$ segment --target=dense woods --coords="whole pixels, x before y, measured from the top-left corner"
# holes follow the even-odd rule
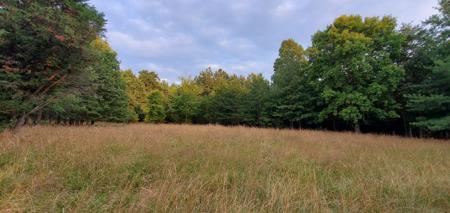
[[[215,70],[207,68],[194,77],[182,77],[179,84],[171,84],[161,80],[155,71],[142,70],[136,74],[131,70],[120,71],[120,65],[114,52],[103,37],[105,21],[104,16],[83,0],[52,1],[48,0],[30,1],[7,0],[0,4],[0,126],[18,128],[23,125],[40,123],[78,125],[91,124],[97,121],[116,122],[182,123],[203,124],[242,125],[261,127],[322,129],[328,130],[384,133],[423,137],[428,136],[449,138],[450,127],[450,0],[440,0],[438,12],[420,25],[398,24],[394,17],[363,17],[356,15],[343,15],[328,26],[312,35],[312,46],[306,49],[292,39],[283,41],[279,50],[279,56],[274,63],[274,72],[270,81],[258,73],[242,76],[221,69]]]

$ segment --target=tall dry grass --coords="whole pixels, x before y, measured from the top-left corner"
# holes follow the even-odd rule
[[[444,141],[409,139],[396,137],[310,131],[300,131],[261,129],[237,127],[172,125],[136,125],[121,126],[73,127],[50,127],[42,126],[26,128],[17,134],[6,133],[0,134],[0,211],[7,212],[211,212],[432,212],[450,212],[450,143]]]

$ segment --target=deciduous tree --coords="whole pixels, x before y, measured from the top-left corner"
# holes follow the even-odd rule
[[[322,89],[321,95],[325,102],[325,108],[320,112],[321,119],[338,118],[351,124],[358,133],[360,130],[360,124],[375,120],[384,120],[398,117],[398,104],[394,98],[394,94],[404,74],[402,67],[395,63],[401,52],[401,36],[396,30],[396,20],[390,16],[381,18],[371,17],[363,19],[359,16],[340,16],[326,30],[317,32],[313,38],[313,48],[316,53],[312,58],[314,69],[319,74],[316,80],[320,82]]]

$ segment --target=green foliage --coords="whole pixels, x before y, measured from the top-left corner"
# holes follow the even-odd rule
[[[414,38],[419,43],[423,44],[420,48],[416,48],[406,62],[412,64],[418,64],[425,59],[428,63],[424,69],[428,71],[411,86],[414,90],[406,90],[405,95],[407,99],[407,108],[415,119],[411,124],[419,129],[431,132],[442,132],[450,130],[450,44],[448,41],[450,34],[450,1],[446,0],[441,0],[439,9],[440,14],[435,15],[425,22],[425,26],[419,29]],[[409,67],[407,70],[414,74],[416,70]]]
[[[95,62],[94,69],[97,75],[97,79],[93,83],[97,85],[97,90],[96,92],[98,100],[100,118],[99,120],[113,122],[123,122],[128,121],[130,117],[128,109],[129,100],[126,91],[126,85],[121,75],[118,61],[116,58],[116,54],[103,39],[98,39],[93,42],[92,46],[95,52]]]
[[[221,69],[214,71],[210,68],[208,68],[200,72],[194,79],[195,83],[201,88],[201,95],[198,112],[199,112],[195,119],[197,122],[204,123],[217,123],[216,115],[216,111],[214,102],[218,90],[224,86],[230,79],[230,75],[225,71]]]
[[[199,98],[201,91],[200,87],[196,85],[192,79],[184,78],[180,86],[174,89],[174,91],[169,97],[169,104],[168,109],[170,116],[171,120],[178,123],[188,123],[192,122],[192,119],[197,115],[199,108],[200,103]]]
[[[120,71],[117,55],[103,38],[105,20],[103,16],[83,0],[43,1],[20,1],[6,0],[1,3],[0,17],[0,128],[20,126],[27,122],[38,123],[42,121],[60,123],[79,124],[98,121],[115,122],[137,122],[216,123],[220,124],[301,128],[322,128],[347,130],[352,126],[357,132],[363,124],[363,130],[378,132],[392,131],[420,135],[424,132],[433,136],[448,137],[450,129],[450,29],[450,0],[440,0],[439,14],[433,15],[420,26],[404,25],[398,31],[395,17],[363,17],[356,15],[339,17],[325,29],[314,34],[311,47],[306,50],[292,39],[283,41],[279,50],[279,55],[274,64],[274,72],[271,83],[260,74],[245,76],[230,74],[221,69],[215,70],[208,68],[193,78],[183,78],[180,84],[169,84],[161,80],[155,71],[142,70],[136,75],[130,70]]]
[[[410,112],[416,115],[416,121],[412,123],[413,126],[433,132],[444,131],[450,130],[450,60],[449,56],[444,63],[444,61],[437,61],[429,79],[424,81],[420,86],[424,95],[418,94],[408,95],[408,102],[407,106]]]
[[[11,120],[16,120],[14,126],[21,126],[29,116],[47,106],[53,99],[57,99],[54,92],[67,79],[78,74],[88,67],[89,61],[88,47],[92,41],[102,34],[105,21],[102,15],[83,1],[68,0],[64,1],[9,1],[3,2],[4,8],[0,17],[0,40],[2,44],[0,49],[0,86],[3,96],[1,101],[8,100],[5,108],[1,109],[1,114]],[[9,90],[13,92],[3,93]]]
[[[140,79],[133,74],[132,70],[126,70],[121,73],[122,78],[125,82],[126,86],[126,92],[129,99],[128,111],[130,112],[132,121],[143,121],[144,119],[142,118],[146,113],[148,109],[147,99],[148,93],[145,88],[145,86]]]
[[[147,115],[145,118],[146,122],[157,123],[161,123],[165,121],[166,116],[163,93],[160,91],[156,90],[152,92],[151,92],[148,98],[148,107],[149,107]]]
[[[369,121],[369,119],[382,120],[398,117],[397,111],[398,107],[394,95],[403,76],[403,69],[395,63],[401,52],[401,46],[402,36],[395,30],[396,21],[393,17],[373,18],[367,18],[363,20],[360,16],[341,16],[324,31],[317,32],[313,38],[313,48],[316,54],[312,55],[314,70],[317,74],[317,80],[322,90],[322,97],[325,101],[326,105],[319,115],[322,120],[335,117],[346,121],[355,126],[357,131],[360,123]]]
[[[140,105],[136,105],[134,108],[134,111],[131,111],[132,117],[131,121],[136,121],[141,122],[145,121],[146,116],[147,116],[145,112],[141,107]]]
[[[54,92],[59,98],[52,102],[43,109],[46,114],[50,114],[60,121],[79,122],[92,121],[124,122],[129,120],[130,116],[127,108],[128,104],[128,97],[125,90],[125,83],[120,75],[119,64],[116,58],[116,54],[103,39],[98,38],[91,43],[89,52],[92,60],[87,68],[72,78],[68,78],[62,87]]]
[[[243,108],[245,123],[249,125],[256,126],[265,126],[270,124],[270,118],[267,112],[270,106],[269,98],[270,90],[270,85],[268,81],[260,74],[250,74],[247,78],[248,92],[244,95]]]
[[[301,128],[301,123],[313,123],[315,114],[314,113],[316,102],[315,97],[319,96],[315,92],[313,85],[315,79],[312,80],[310,64],[307,60],[307,55],[302,46],[297,44],[294,40],[290,39],[282,42],[279,52],[279,57],[275,62],[274,69],[272,92],[273,110],[273,114],[275,121],[279,125],[288,125],[292,128],[296,121]]]
[[[146,91],[151,91],[161,89],[160,85],[160,81],[159,77],[157,73],[153,71],[151,71],[143,70],[139,72],[139,79],[144,85]]]
[[[207,68],[207,69],[199,73],[199,75],[195,77],[194,81],[197,84],[202,88],[202,96],[214,95],[217,90],[225,85],[230,78],[230,76],[226,71],[222,69],[218,69],[217,71],[213,71],[211,68]]]
[[[215,121],[221,124],[230,125],[238,125],[243,124],[244,118],[245,117],[244,110],[244,103],[247,92],[246,83],[245,78],[236,76],[232,76],[228,82],[218,89],[212,101],[212,107],[214,111],[214,117]]]

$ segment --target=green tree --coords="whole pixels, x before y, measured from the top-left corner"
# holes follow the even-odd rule
[[[433,65],[433,58],[432,50],[433,50],[432,40],[424,31],[421,26],[414,26],[407,24],[409,25],[403,25],[400,32],[403,37],[402,53],[400,58],[399,63],[405,69],[405,75],[399,86],[397,94],[400,107],[402,131],[407,135],[412,136],[412,129],[410,124],[414,119],[414,117],[408,110],[407,104],[408,100],[407,96],[417,92],[417,85],[424,81],[431,72],[431,69]]]
[[[153,71],[143,70],[139,72],[139,80],[144,84],[146,92],[150,93],[151,91],[155,90],[159,90],[161,89],[160,80],[158,74],[155,72]]]
[[[450,1],[446,0],[440,0],[439,14],[434,15],[426,21],[424,26],[419,32],[420,37],[416,37],[417,43],[424,44],[419,48],[413,49],[411,56],[408,61],[412,65],[406,69],[412,74],[416,73],[415,67],[424,68],[423,77],[410,83],[415,90],[410,90],[407,96],[408,100],[407,104],[408,110],[412,113],[416,120],[411,123],[414,127],[433,133],[440,133],[444,134],[448,137],[450,129],[450,44],[448,39],[450,36]],[[427,66],[423,66],[422,61],[427,60]]]
[[[117,59],[117,55],[110,47],[107,42],[99,38],[92,42],[91,47],[94,53],[92,54],[94,60],[92,68],[97,75],[93,85],[96,85],[96,96],[98,99],[99,112],[101,121],[116,122],[124,122],[130,120],[130,113],[128,109],[129,101],[126,91],[126,83],[121,76],[120,65]]]
[[[416,121],[412,122],[412,125],[426,131],[435,132],[440,132],[445,133],[447,138],[449,136],[450,126],[450,55],[447,58],[436,61],[430,77],[420,85],[422,91],[421,94],[408,95],[409,100],[407,105],[410,112],[413,112],[416,118]]]
[[[199,86],[201,91],[202,91],[198,110],[199,112],[196,117],[196,121],[200,123],[216,123],[215,116],[214,101],[217,91],[225,85],[230,80],[230,76],[224,69],[219,69],[214,71],[210,68],[207,68],[199,73],[194,79],[195,83]]]
[[[243,104],[244,118],[246,123],[253,126],[264,126],[268,124],[270,120],[268,113],[268,109],[270,106],[269,98],[270,100],[270,86],[269,81],[265,79],[261,74],[251,74],[247,77],[248,87],[248,93],[245,95]]]
[[[313,38],[313,50],[314,54],[311,58],[322,92],[321,96],[324,100],[326,105],[320,114],[321,120],[338,118],[353,125],[355,131],[360,132],[360,124],[375,120],[384,120],[397,117],[398,104],[393,96],[398,87],[399,83],[403,77],[404,71],[396,62],[401,53],[402,37],[396,30],[396,20],[390,16],[381,18],[371,17],[363,19],[359,16],[340,16],[326,30],[317,32]]]
[[[125,91],[125,83],[121,77],[119,67],[119,63],[116,58],[116,54],[103,39],[99,38],[91,42],[89,54],[92,56],[88,67],[83,71],[66,79],[65,83],[55,90],[54,94],[59,97],[47,105],[43,110],[47,114],[51,114],[56,117],[57,123],[63,122],[67,122],[71,124],[79,124],[88,121],[93,122],[97,121],[122,122],[129,120],[128,103],[128,97]],[[43,111],[40,111],[36,114],[40,115]]]
[[[214,95],[215,92],[221,87],[229,81],[230,77],[228,73],[225,70],[221,69],[214,71],[210,68],[207,68],[199,73],[199,75],[194,78],[195,83],[201,87],[202,89],[202,96]]]
[[[84,70],[89,63],[89,54],[85,54],[91,42],[103,33],[103,28],[105,21],[102,15],[84,1],[78,0],[54,1],[26,1],[4,0],[2,4],[0,19],[0,74],[0,90],[2,94],[2,102],[7,102],[1,110],[1,115],[8,120],[15,120],[15,128],[23,125],[29,116],[41,110],[53,100],[59,98],[54,96],[54,90],[72,76]]]
[[[175,88],[175,91],[169,95],[169,111],[171,119],[175,122],[182,123],[192,123],[194,117],[197,115],[199,107],[200,102],[199,97],[202,92],[200,87],[191,79],[187,78],[183,78],[181,84]]]
[[[128,108],[132,115],[132,121],[138,121],[142,122],[147,114],[148,106],[148,94],[146,91],[145,86],[140,79],[135,76],[132,70],[126,70],[121,72],[122,78],[125,82],[126,86],[126,92],[129,99],[129,103]]]
[[[274,74],[272,78],[273,83],[272,88],[273,101],[274,105],[273,114],[278,123],[288,124],[292,129],[296,121],[301,128],[302,120],[311,119],[314,108],[313,105],[313,91],[310,85],[311,81],[309,74],[309,64],[304,50],[302,46],[298,44],[292,39],[289,39],[282,42],[279,52],[279,56],[275,62],[274,67]]]
[[[213,116],[215,121],[221,124],[228,125],[238,125],[243,124],[244,120],[244,100],[248,91],[246,84],[246,79],[243,77],[234,76],[230,76],[230,80],[225,84],[218,88],[216,93],[212,101],[212,108],[214,112]]]
[[[162,92],[158,90],[153,90],[150,94],[148,98],[148,112],[146,118],[145,117],[146,122],[157,123],[161,123],[165,121],[166,116],[164,100],[164,97]]]

